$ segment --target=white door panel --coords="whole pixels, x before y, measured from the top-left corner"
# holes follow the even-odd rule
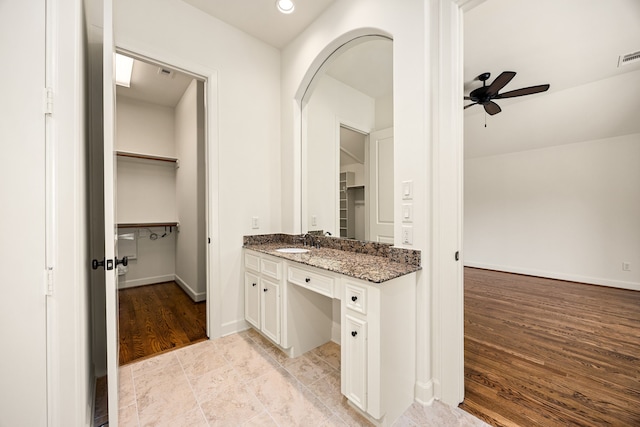
[[[109,408],[109,423],[111,427],[118,427],[118,306],[117,281],[118,277],[115,262],[117,258],[115,188],[116,177],[114,144],[115,136],[115,96],[114,65],[115,49],[113,33],[113,7],[112,0],[103,0],[103,110],[104,154],[104,206],[105,260],[113,262],[112,268],[105,264],[105,289],[107,353],[108,394]]]
[[[46,14],[45,1],[1,0],[0,5],[0,52],[4,65],[0,74],[2,101],[0,105],[0,140],[5,161],[0,169],[0,237],[0,257],[3,274],[2,296],[0,300],[0,336],[4,345],[0,367],[0,426],[47,426],[47,369],[46,300],[44,283],[46,263],[45,234],[45,117],[43,107],[43,96],[45,84],[45,26]]]
[[[370,133],[369,141],[369,210],[369,240],[387,243],[394,243],[394,151],[393,128]]]

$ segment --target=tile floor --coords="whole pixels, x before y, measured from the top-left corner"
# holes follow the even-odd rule
[[[334,343],[328,343],[294,359],[290,359],[255,331],[250,330],[218,339],[206,341],[125,366],[120,368],[120,423],[121,427],[166,426],[176,427],[225,426],[367,426],[372,425],[348,405],[340,390],[340,347]],[[396,427],[431,426],[488,426],[483,422],[458,408],[451,408],[439,402],[431,406],[412,405],[396,423]]]

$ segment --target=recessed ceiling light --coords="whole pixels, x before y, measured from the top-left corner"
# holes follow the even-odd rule
[[[295,6],[292,0],[277,0],[276,3],[277,8],[280,12],[285,14],[289,14],[293,12],[295,8]]]
[[[133,65],[133,58],[122,55],[123,54],[116,53],[116,57],[115,62],[116,70],[115,74],[116,84],[122,86],[126,87],[130,87],[131,78]]]

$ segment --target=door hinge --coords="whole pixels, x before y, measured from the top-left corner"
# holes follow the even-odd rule
[[[52,267],[48,267],[45,271],[45,295],[48,296],[52,296],[53,294],[54,282],[54,274],[53,269]]]
[[[52,88],[48,87],[44,89],[44,113],[45,115],[49,115],[53,114],[53,92]]]

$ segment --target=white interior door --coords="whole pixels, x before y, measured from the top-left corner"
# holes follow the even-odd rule
[[[371,133],[369,139],[369,234],[368,239],[374,241],[394,244],[394,151],[393,128],[389,128]]]
[[[107,355],[108,392],[109,410],[109,427],[118,427],[118,329],[117,258],[115,188],[115,154],[114,150],[115,130],[115,91],[114,72],[115,50],[113,31],[113,7],[112,0],[104,0],[103,31],[103,109],[104,153],[104,193],[105,273],[105,288]]]
[[[0,138],[4,161],[0,171],[0,237],[0,257],[3,274],[2,296],[0,300],[0,333],[4,347],[0,369],[0,426],[47,426],[47,323],[45,285],[45,273],[51,259],[47,259],[45,216],[52,214],[46,209],[45,172],[45,115],[43,111],[43,96],[45,85],[45,31],[46,13],[44,1],[1,0],[0,5],[0,27],[3,35],[0,39],[0,54],[5,65],[1,70],[2,101],[0,105]]]

